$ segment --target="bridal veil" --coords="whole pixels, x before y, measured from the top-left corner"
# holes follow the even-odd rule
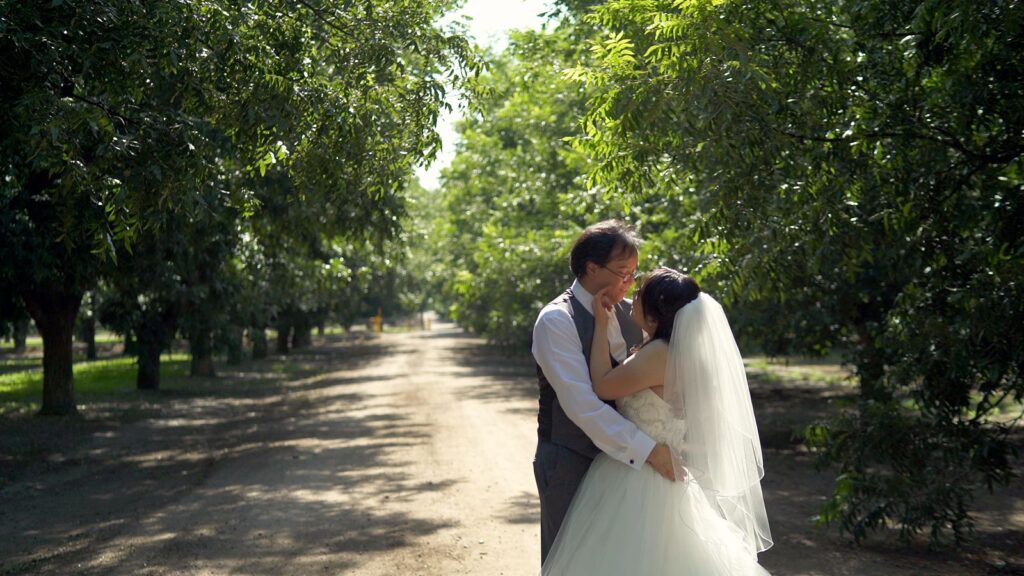
[[[707,293],[701,293],[698,298],[681,308],[675,316],[663,398],[671,407],[674,417],[685,420],[686,432],[685,443],[672,451],[678,479],[686,475],[695,479],[722,516],[743,531],[746,546],[752,554],[768,549],[772,544],[760,483],[764,473],[762,453],[743,362],[737,345],[721,305]]]

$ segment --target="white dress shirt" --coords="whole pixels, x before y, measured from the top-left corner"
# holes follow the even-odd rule
[[[556,393],[559,403],[567,415],[594,443],[602,451],[617,460],[638,469],[642,467],[656,443],[636,426],[599,398],[593,390],[589,368],[582,351],[582,345],[574,321],[566,310],[559,306],[547,305],[540,313],[534,327],[532,354]],[[608,327],[608,336],[612,354],[620,364],[627,356],[628,350],[616,317],[612,313]],[[593,312],[593,296],[576,280],[571,289],[576,298],[588,311]]]

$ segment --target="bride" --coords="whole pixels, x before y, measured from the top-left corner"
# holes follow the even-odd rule
[[[595,295],[595,328],[590,367],[594,390],[601,399],[615,400],[620,412],[656,441],[670,446],[678,481],[668,481],[651,468],[633,469],[603,454],[595,459],[574,498],[541,572],[545,575],[630,576],[761,576],[769,574],[757,562],[757,553],[772,546],[760,485],[763,469],[761,449],[742,360],[722,307],[689,277],[669,268],[659,268],[643,279],[633,303],[632,316],[649,337],[637,352],[613,370],[606,337],[609,303],[603,291]]]

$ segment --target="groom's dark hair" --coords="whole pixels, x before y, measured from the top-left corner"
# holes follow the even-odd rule
[[[624,252],[628,255],[637,254],[641,240],[632,226],[622,221],[613,219],[600,222],[587,227],[576,240],[570,252],[570,269],[578,279],[585,275],[588,262],[593,262],[599,266],[604,266],[614,257]]]

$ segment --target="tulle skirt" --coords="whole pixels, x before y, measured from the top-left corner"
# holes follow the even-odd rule
[[[574,498],[542,570],[542,575],[561,576],[764,576],[769,574],[756,562],[756,556],[743,545],[741,531],[718,514],[695,481],[669,482],[648,466],[636,470],[602,454],[595,459]]]

